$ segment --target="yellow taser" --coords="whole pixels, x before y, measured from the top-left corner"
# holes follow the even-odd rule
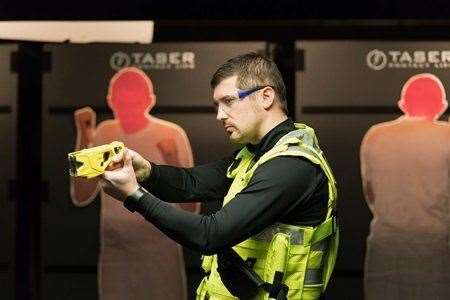
[[[115,155],[117,155],[123,152],[125,145],[121,142],[115,141],[111,143],[103,145],[74,152],[68,154],[69,166],[69,174],[74,177],[80,177],[84,178],[89,179],[93,178],[104,173],[105,170]]]

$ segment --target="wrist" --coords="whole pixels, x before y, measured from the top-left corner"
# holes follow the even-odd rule
[[[147,191],[142,187],[138,185],[137,189],[126,197],[123,203],[123,204],[129,211],[134,212],[136,211],[142,198],[149,191]]]
[[[134,184],[136,185],[133,185],[127,188],[124,194],[125,196],[125,198],[132,196],[133,194],[137,192],[140,187],[140,185],[138,184]]]

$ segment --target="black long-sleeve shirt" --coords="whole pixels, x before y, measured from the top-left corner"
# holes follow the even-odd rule
[[[133,205],[139,213],[171,238],[183,245],[206,254],[212,254],[234,245],[258,233],[266,227],[276,222],[300,225],[317,225],[324,220],[327,211],[328,195],[327,179],[320,167],[303,158],[283,156],[274,158],[258,167],[248,185],[221,209],[210,215],[199,215],[175,208],[164,202],[188,202],[193,199],[203,201],[222,201],[231,185],[232,180],[226,177],[227,168],[232,163],[236,153],[216,162],[191,168],[182,168],[152,164],[152,172],[147,181],[141,185],[151,192],[144,195]],[[268,132],[258,145],[246,145],[256,156],[255,161],[274,146],[281,137],[295,129],[292,120],[288,119]]]

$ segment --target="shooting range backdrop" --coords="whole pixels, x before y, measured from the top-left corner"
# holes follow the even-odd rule
[[[186,131],[194,154],[195,165],[221,158],[236,149],[230,145],[223,129],[216,121],[211,102],[210,77],[219,65],[232,56],[249,51],[266,52],[266,42],[194,42],[188,43],[158,43],[147,45],[43,45],[44,63],[42,81],[42,112],[35,111],[35,115],[42,114],[42,179],[46,184],[48,193],[41,203],[41,239],[42,269],[41,282],[43,299],[97,299],[97,277],[99,209],[99,198],[86,208],[75,208],[70,200],[67,153],[73,151],[76,135],[73,117],[73,111],[86,105],[93,107],[97,114],[97,123],[113,117],[106,103],[107,86],[112,75],[122,67],[135,66],[144,70],[152,80],[157,98],[157,105],[150,113],[154,116],[176,123]],[[315,128],[321,145],[335,173],[339,190],[339,215],[342,232],[341,244],[335,272],[325,299],[362,299],[362,280],[365,243],[371,217],[362,194],[359,166],[359,148],[363,136],[371,125],[396,118],[402,114],[397,106],[401,87],[408,78],[416,73],[429,72],[439,77],[446,88],[450,86],[450,42],[372,41],[316,41],[295,42],[295,86],[287,86],[290,90],[295,89],[295,99],[287,99],[295,110],[290,113],[299,122],[305,123]],[[13,300],[14,229],[17,223],[15,211],[16,152],[17,145],[27,145],[27,141],[16,135],[17,123],[17,71],[12,68],[11,59],[17,50],[17,45],[2,44],[0,48],[0,129],[2,140],[0,151],[3,166],[0,170],[0,299]],[[197,254],[186,250],[185,256],[191,297],[201,274]],[[212,212],[218,205],[203,205],[203,212]],[[33,180],[34,169],[29,171],[29,181]]]

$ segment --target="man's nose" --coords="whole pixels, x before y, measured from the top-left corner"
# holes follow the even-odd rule
[[[220,121],[221,120],[223,120],[227,118],[227,116],[223,109],[221,105],[220,104],[217,108],[217,112],[216,119]]]

